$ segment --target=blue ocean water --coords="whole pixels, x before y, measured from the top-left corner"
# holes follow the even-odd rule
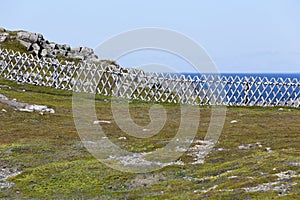
[[[299,80],[300,80],[300,73],[222,73],[219,75],[230,76],[251,77],[267,77],[269,79],[274,78],[278,79],[279,78],[287,79],[286,78],[294,79],[295,78]]]
[[[240,79],[242,82],[246,80],[257,82],[257,84],[232,84],[230,82],[224,86],[224,95],[226,95],[226,101],[231,102],[254,102],[267,101],[276,104],[279,102],[292,101],[296,99],[300,98],[300,73],[238,73],[224,73],[219,76],[224,77],[229,80],[234,80],[238,81]],[[182,73],[181,75],[189,76],[193,77],[197,76],[200,78],[202,74],[192,73]],[[261,85],[261,82],[266,83]],[[239,79],[235,79],[237,76]],[[231,77],[233,79],[228,79]]]
[[[292,79],[296,78],[296,79],[300,80],[300,73],[220,73],[220,76],[224,76],[229,77],[229,76],[236,77],[234,76],[245,77],[267,77],[269,79],[274,78],[276,79],[281,78],[285,79],[288,78]],[[186,76],[189,75],[192,77],[196,76],[200,77],[202,75],[198,73],[181,73],[181,74]]]

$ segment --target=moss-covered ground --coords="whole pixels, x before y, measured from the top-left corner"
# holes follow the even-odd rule
[[[212,152],[206,157],[204,164],[190,165],[191,158],[185,153],[180,159],[188,164],[183,166],[179,165],[168,166],[156,171],[143,174],[126,173],[114,170],[103,164],[96,159],[84,148],[76,131],[72,115],[72,92],[20,84],[0,79],[0,93],[17,100],[35,104],[46,105],[56,110],[55,114],[25,113],[12,110],[5,105],[0,105],[0,169],[17,167],[21,171],[19,175],[7,179],[15,183],[13,187],[0,189],[0,199],[130,199],[296,199],[300,197],[300,134],[300,109],[285,108],[280,112],[278,108],[256,107],[228,107],[225,124],[219,141]],[[152,138],[144,139],[137,139],[126,136],[127,140],[117,140],[121,136],[125,136],[113,121],[110,104],[114,99],[102,96],[96,96],[96,108],[98,116],[103,120],[109,120],[113,123],[102,125],[109,138],[123,148],[135,152],[150,151],[167,143],[177,131],[179,120],[177,116],[179,111],[179,106],[172,104],[162,104],[166,109],[169,117],[164,128],[161,133]],[[151,104],[136,101],[130,103],[131,113],[137,124],[144,125],[149,123],[148,111]],[[210,120],[210,109],[203,107],[201,111],[201,123],[196,137],[200,139],[204,137]],[[265,184],[274,184],[270,190],[248,192],[246,188],[253,188]],[[289,170],[295,172],[294,176],[280,180],[276,174]],[[241,144],[252,146],[248,149],[238,148]],[[235,119],[238,123],[229,123]],[[287,188],[280,191],[280,187]],[[265,150],[269,146],[271,150]],[[1,111],[4,108],[7,112]]]

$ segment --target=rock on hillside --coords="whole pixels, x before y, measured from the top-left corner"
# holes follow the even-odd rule
[[[64,44],[59,44],[46,40],[42,34],[40,34],[24,31],[10,31],[3,29],[5,28],[0,28],[0,47],[4,48],[11,47],[13,47],[9,49],[18,50],[17,46],[25,52],[41,57],[52,58],[60,58],[68,60],[74,60],[90,62],[102,62],[98,58],[94,53],[93,49],[86,47],[78,47],[71,49],[70,45]]]

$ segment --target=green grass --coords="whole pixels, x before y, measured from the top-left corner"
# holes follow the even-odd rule
[[[26,47],[22,45],[17,41],[16,37],[18,32],[22,30],[16,31],[7,31],[6,29],[5,33],[7,33],[11,36],[9,37],[13,37],[15,38],[10,38],[5,41],[1,43],[0,44],[0,48],[5,49],[16,51],[19,51],[21,53],[27,53],[27,51]]]
[[[65,62],[72,62],[76,65],[78,65],[81,61],[82,63],[82,60],[77,58],[68,58],[64,56],[59,55],[57,58],[58,61],[60,61],[60,63],[65,64]]]
[[[0,79],[0,93],[12,98],[29,103],[45,105],[55,109],[55,114],[24,113],[15,111],[0,103],[0,110],[4,109],[8,112],[0,112],[0,166],[17,167],[22,171],[20,175],[10,178],[15,184],[11,189],[0,189],[0,198],[26,199],[141,199],[297,199],[300,194],[300,179],[296,177],[282,183],[294,182],[298,185],[293,185],[287,195],[280,197],[276,191],[247,193],[241,188],[248,187],[253,187],[263,183],[273,182],[277,180],[276,173],[283,171],[293,170],[300,174],[300,167],[290,165],[291,162],[300,162],[300,113],[299,109],[285,108],[283,112],[276,108],[248,107],[228,107],[223,132],[215,149],[223,148],[222,151],[214,150],[207,156],[204,164],[179,166],[169,166],[156,171],[143,174],[135,174],[116,171],[101,163],[90,154],[81,143],[74,125],[72,114],[72,92],[19,84],[9,81]],[[167,111],[168,119],[165,126],[161,132],[153,137],[145,139],[140,139],[128,136],[120,130],[114,122],[110,106],[110,101],[120,101],[114,98],[96,95],[96,111],[99,119],[108,120],[113,122],[102,126],[108,137],[122,148],[135,152],[151,151],[164,145],[172,138],[178,129],[180,110],[179,106],[174,104],[162,104]],[[130,101],[130,115],[138,125],[145,125],[150,122],[148,112],[152,104],[139,101]],[[208,107],[201,107],[201,123],[196,138],[203,139],[209,124],[211,112]],[[248,150],[240,150],[237,145],[244,144],[253,144],[259,141],[263,147],[258,147]],[[180,159],[187,162],[192,158],[185,153]],[[117,140],[121,136],[127,136],[127,141]],[[267,152],[264,147],[271,147],[273,152]],[[201,191],[216,186],[216,188],[206,192]],[[239,122],[231,125],[230,120],[236,120]],[[230,176],[238,176],[230,180]]]
[[[14,39],[15,40],[9,40],[11,39],[7,40],[4,42],[0,43],[0,48],[5,49],[7,49],[20,52],[21,53],[27,53],[27,50],[25,46],[21,45],[18,41]]]

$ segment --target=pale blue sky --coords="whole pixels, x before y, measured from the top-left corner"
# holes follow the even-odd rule
[[[80,46],[88,46],[94,48],[99,44],[112,36],[124,31],[142,27],[158,27],[176,30],[192,38],[205,48],[221,72],[300,72],[300,0],[231,0],[189,1],[153,0],[149,1],[133,0],[115,1],[117,0],[102,1],[50,0],[52,1],[30,0],[25,1],[19,0],[1,1],[0,26],[9,29],[22,29],[43,34],[46,39],[60,43],[67,43],[73,47]],[[177,68],[184,71],[183,66],[178,62],[172,63]],[[127,61],[135,59],[128,57]],[[132,61],[133,65],[139,64]]]

